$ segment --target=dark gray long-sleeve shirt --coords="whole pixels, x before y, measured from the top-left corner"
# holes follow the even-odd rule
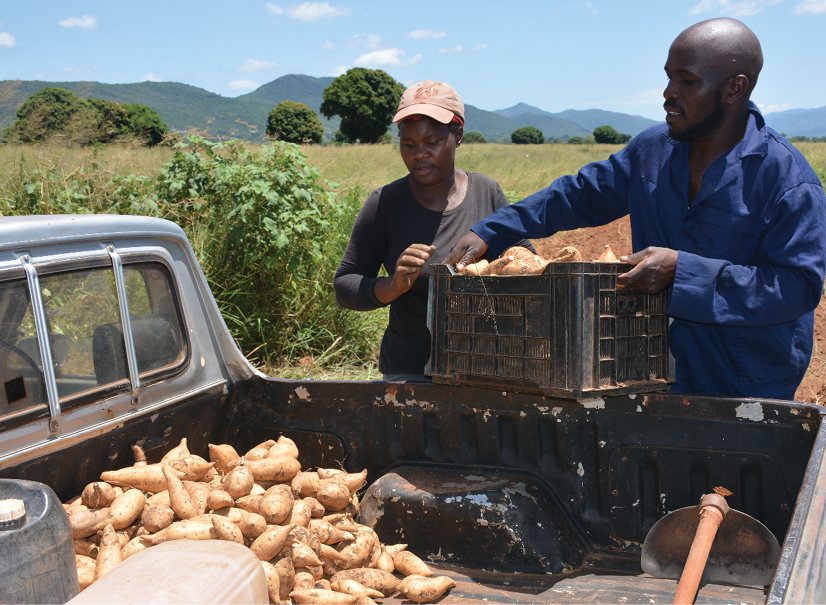
[[[457,208],[442,212],[427,209],[416,200],[409,184],[409,175],[373,191],[360,211],[353,228],[348,246],[338,268],[334,281],[336,299],[342,307],[366,312],[384,306],[375,296],[373,290],[381,265],[392,277],[398,259],[405,249],[416,243],[436,246],[435,250],[410,290],[390,304],[389,322],[381,344],[379,370],[385,374],[422,374],[430,354],[430,334],[426,326],[428,283],[431,263],[439,263],[446,257],[454,243],[469,231],[470,227],[496,210],[509,204],[497,182],[483,174],[469,172],[466,196]]]

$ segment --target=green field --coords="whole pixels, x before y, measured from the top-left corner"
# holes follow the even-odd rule
[[[224,275],[227,259],[237,262],[237,250],[227,252],[223,243],[255,220],[251,215],[233,227],[232,197],[253,178],[266,180],[267,176],[242,170],[244,161],[254,168],[250,155],[267,151],[261,147],[216,150],[215,158],[190,154],[176,158],[173,149],[129,147],[66,148],[54,145],[32,146],[0,145],[0,215],[82,212],[115,212],[158,216],[179,222],[190,238],[228,324],[246,355],[263,370],[282,377],[379,378],[376,366],[378,345],[386,323],[386,309],[363,314],[338,309],[332,294],[332,276],[345,246],[354,217],[370,190],[407,174],[394,145],[304,146],[307,178],[316,195],[318,227],[310,230],[305,242],[296,234],[284,250],[253,244],[246,247],[252,253],[243,263],[245,277],[229,281]],[[594,145],[517,145],[487,144],[461,146],[457,153],[457,167],[487,174],[498,181],[511,200],[521,199],[566,174],[572,174],[588,162],[604,159],[622,146]],[[210,171],[221,160],[231,169],[218,190],[180,189],[187,165]],[[826,181],[826,144],[800,143],[799,147],[822,179]],[[311,251],[306,242],[322,242],[321,250]],[[273,287],[262,295],[261,282]],[[320,176],[313,176],[312,166],[317,166]],[[303,167],[305,160],[298,155],[297,162]]]

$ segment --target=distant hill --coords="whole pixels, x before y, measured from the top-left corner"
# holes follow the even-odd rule
[[[494,111],[498,114],[519,121],[523,121],[527,125],[535,126],[544,132],[546,137],[553,136],[563,136],[546,133],[538,124],[528,122],[528,120],[536,120],[536,118],[519,117],[527,114],[565,120],[580,127],[584,133],[580,132],[576,133],[579,136],[585,136],[592,133],[597,126],[608,125],[613,127],[619,132],[635,136],[657,122],[644,117],[595,109],[587,110],[567,110],[556,113],[550,113],[524,103],[520,103],[512,107]],[[575,133],[570,133],[571,137]]]
[[[819,137],[826,136],[826,106],[813,109],[796,109],[771,113],[765,116],[766,124],[779,133],[785,134],[787,137],[800,136]]]
[[[537,128],[542,131],[546,139],[554,137],[559,138],[574,136],[584,137],[592,134],[592,132],[568,120],[546,114],[524,113],[512,119],[521,126],[532,126]]]

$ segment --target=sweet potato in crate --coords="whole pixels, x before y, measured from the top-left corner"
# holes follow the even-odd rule
[[[431,357],[425,372],[437,383],[474,385],[521,392],[539,392],[551,396],[581,399],[599,398],[603,395],[664,390],[674,378],[669,352],[668,320],[665,313],[666,293],[647,295],[617,288],[617,276],[630,270],[632,265],[615,262],[553,262],[539,275],[511,276],[478,276],[457,274],[448,265],[434,265],[429,287],[428,324],[431,334]]]

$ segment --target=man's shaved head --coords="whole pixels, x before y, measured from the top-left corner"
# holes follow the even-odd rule
[[[721,81],[741,74],[748,78],[747,97],[751,94],[763,65],[762,49],[756,35],[742,22],[729,18],[717,18],[698,23],[684,30],[674,41],[671,48],[680,48],[693,54],[698,62],[698,67],[710,69]]]

